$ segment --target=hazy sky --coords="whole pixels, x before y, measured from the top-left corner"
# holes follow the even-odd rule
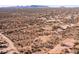
[[[0,7],[3,6],[10,6],[23,5],[79,5],[79,0],[0,0]]]

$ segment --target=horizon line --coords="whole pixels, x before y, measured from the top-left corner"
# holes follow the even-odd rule
[[[54,7],[79,7],[79,5],[36,5],[39,6],[43,6]],[[33,6],[31,5],[12,5],[14,6],[6,5],[0,5],[0,9],[2,7],[15,7],[19,6],[17,7],[24,6]]]

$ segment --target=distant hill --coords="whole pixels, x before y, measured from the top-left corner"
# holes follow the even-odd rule
[[[32,5],[29,7],[37,7],[35,8],[40,7],[47,7],[49,6],[37,5]]]
[[[24,8],[48,8],[48,6],[38,5],[32,5],[28,6],[12,6],[4,7],[0,7],[0,12],[5,11],[11,12],[9,11],[13,12],[11,11],[16,11],[17,8],[21,8],[19,9]]]
[[[18,8],[45,8],[49,6],[37,5],[32,5],[30,6],[15,6]]]

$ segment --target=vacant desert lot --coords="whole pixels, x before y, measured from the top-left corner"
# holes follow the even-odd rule
[[[4,39],[2,39],[0,36],[0,53],[10,53],[5,49],[13,45],[17,50],[15,50],[19,53],[24,54],[72,54],[70,53],[74,54],[78,54],[79,52],[79,8],[0,8],[0,31],[1,35],[5,36],[8,40],[10,40],[13,44],[9,46],[9,45],[8,46],[6,45],[11,43]],[[3,41],[4,40],[5,40],[7,43],[6,43],[2,43]],[[4,47],[4,46],[7,46],[8,47]],[[13,53],[12,51],[11,53]],[[15,51],[14,52],[15,54]]]

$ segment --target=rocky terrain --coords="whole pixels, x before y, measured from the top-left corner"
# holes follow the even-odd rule
[[[2,34],[0,34],[0,53],[3,54],[9,53],[7,54],[13,53],[14,54],[19,53],[15,46],[14,47],[14,43],[11,41],[9,40],[11,39],[9,39]]]
[[[0,34],[1,32],[0,37],[0,53],[3,54],[9,53],[12,54],[78,54],[79,52],[79,8],[1,8],[0,11]]]

